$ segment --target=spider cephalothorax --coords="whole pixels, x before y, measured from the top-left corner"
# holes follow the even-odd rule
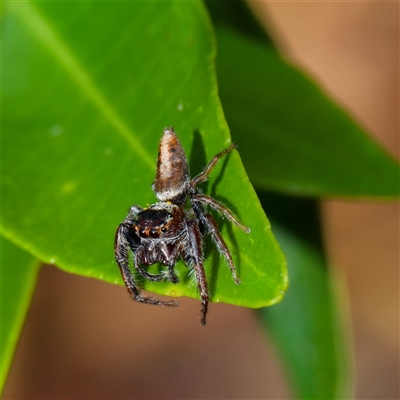
[[[178,278],[174,271],[176,262],[180,257],[194,271],[202,302],[201,323],[205,326],[209,297],[209,293],[203,261],[203,237],[206,233],[211,235],[219,251],[223,254],[227,261],[236,284],[240,283],[230,252],[221,236],[215,220],[206,210],[206,205],[222,214],[248,234],[251,230],[239,222],[229,209],[210,196],[198,192],[197,185],[207,180],[210,173],[220,158],[236,147],[234,144],[213,157],[202,173],[191,179],[185,153],[172,127],[165,129],[159,148],[156,177],[152,187],[159,202],[144,209],[136,205],[131,207],[127,216],[117,229],[115,240],[115,256],[125,284],[131,298],[142,303],[169,306],[178,306],[176,301],[163,301],[143,296],[129,268],[128,253],[130,249],[134,256],[133,264],[136,271],[146,279],[156,282],[166,279],[173,283],[178,283]],[[143,268],[160,262],[167,270],[159,274],[151,274]],[[185,208],[187,201],[190,206]]]

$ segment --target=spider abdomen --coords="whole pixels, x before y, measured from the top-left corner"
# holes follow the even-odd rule
[[[166,129],[160,143],[158,157],[156,177],[152,187],[155,194],[160,201],[169,201],[178,204],[183,204],[187,197],[190,184],[189,169],[185,153],[172,127]]]

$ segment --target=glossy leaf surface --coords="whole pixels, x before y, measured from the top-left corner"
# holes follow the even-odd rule
[[[5,3],[3,19],[3,147],[4,235],[43,261],[54,264],[67,271],[116,283],[123,284],[113,256],[114,232],[132,204],[146,205],[155,202],[151,187],[155,172],[158,143],[164,126],[174,126],[189,157],[192,173],[197,174],[212,156],[229,145],[230,137],[217,94],[214,66],[215,48],[211,26],[201,3],[141,2],[61,3]],[[256,307],[272,304],[281,298],[287,284],[285,260],[271,232],[269,224],[243,168],[237,150],[233,152],[216,167],[203,189],[228,205],[245,224],[252,228],[250,236],[224,221],[222,233],[231,249],[243,283],[239,287],[234,284],[226,264],[208,242],[206,254],[212,300]],[[181,263],[179,269],[182,281],[179,285],[160,283],[144,286],[158,293],[198,297],[195,285],[189,285],[186,266]]]
[[[298,70],[284,61],[274,50],[259,41],[245,37],[229,29],[217,29],[218,46],[217,69],[221,100],[233,137],[240,145],[239,149],[251,181],[257,187],[296,195],[321,197],[396,198],[399,194],[399,163],[393,159],[376,143],[341,109],[325,96],[320,89]]]
[[[1,237],[1,255],[0,266],[1,272],[0,276],[1,298],[1,341],[0,392],[3,390],[12,359],[30,302],[35,285],[40,264],[30,255]]]

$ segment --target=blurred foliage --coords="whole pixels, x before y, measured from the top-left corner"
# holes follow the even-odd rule
[[[307,399],[340,399],[351,398],[352,380],[351,360],[348,353],[350,339],[345,328],[347,324],[347,311],[343,310],[337,298],[337,279],[333,279],[332,274],[323,253],[323,247],[317,205],[313,200],[299,199],[259,191],[259,197],[266,212],[270,215],[274,231],[287,258],[291,284],[290,289],[282,302],[275,307],[265,308],[259,312],[267,332],[271,334],[286,363],[286,367],[296,398]],[[340,296],[346,295],[341,291]]]
[[[271,218],[272,227],[287,258],[290,280],[290,289],[282,302],[274,307],[261,310],[260,317],[267,332],[271,334],[284,359],[295,397],[303,399],[341,399],[351,397],[352,383],[350,340],[347,325],[348,312],[342,306],[342,299],[338,298],[337,284],[325,260],[316,201],[273,194],[265,191],[272,190],[291,195],[326,197],[398,198],[399,192],[399,165],[342,110],[336,105],[303,73],[283,60],[274,47],[268,35],[260,36],[257,21],[249,22],[244,2],[209,2],[210,8],[216,27],[218,45],[217,70],[220,96],[233,139],[239,143],[239,150],[248,174],[257,191],[264,209]],[[242,14],[246,16],[242,23],[238,23]]]
[[[1,255],[0,264],[1,271],[0,276],[1,300],[1,320],[0,341],[1,345],[0,368],[0,393],[3,389],[13,356],[25,318],[36,281],[40,263],[30,255],[1,237],[0,248]]]
[[[286,62],[273,50],[259,42],[236,33],[230,29],[217,29],[218,47],[217,70],[221,99],[232,136],[240,145],[239,150],[253,185],[258,188],[301,196],[371,198],[397,198],[399,194],[399,164],[391,157],[346,114],[325,95],[309,78]]]
[[[291,195],[392,198],[398,196],[398,165],[308,78],[281,59],[269,37],[256,21],[243,2],[208,1],[216,28],[218,44],[217,75],[214,66],[216,49],[212,26],[202,3],[142,2],[109,2],[102,3],[81,2],[73,3],[6,3],[3,8],[3,139],[2,180],[3,202],[2,235],[41,261],[52,263],[66,271],[122,284],[118,269],[113,259],[112,246],[115,229],[133,203],[144,205],[156,201],[149,187],[154,178],[158,142],[164,126],[174,126],[188,154],[193,175],[199,172],[211,157],[230,143],[230,136],[218,95],[217,76],[224,112],[252,182],[259,191],[260,202],[244,171],[238,152],[234,151],[219,164],[203,190],[226,203],[252,231],[249,236],[220,219],[222,233],[233,253],[243,284],[235,286],[226,265],[207,242],[206,263],[213,300],[254,307],[269,305],[281,299],[287,284],[285,261],[262,208],[273,218],[273,227],[288,258],[292,282],[289,294],[280,305],[260,313],[284,355],[295,391],[300,398],[342,398],[347,395],[349,359],[344,355],[347,334],[339,329],[341,317],[322,250],[314,202],[266,194],[265,189]],[[23,319],[37,271],[27,253],[8,243],[12,250],[3,253],[10,261],[14,251],[19,273],[11,275],[11,263],[4,261],[3,280],[11,278],[3,295],[4,304],[19,303],[12,315],[18,323],[3,324],[4,333],[13,337],[2,350],[5,363],[3,380]],[[194,286],[187,283],[187,268],[179,262],[182,284],[143,283],[146,289],[163,294],[198,297]]]

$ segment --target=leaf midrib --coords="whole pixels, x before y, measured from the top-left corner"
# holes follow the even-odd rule
[[[73,55],[66,44],[65,45],[50,24],[38,11],[32,3],[9,3],[9,8],[19,16],[31,31],[43,44],[49,48],[55,57],[70,75],[83,92],[101,112],[103,115],[123,138],[128,142],[131,147],[145,163],[152,168],[154,164],[154,161],[147,151],[141,144],[138,135],[130,129],[105,98],[101,92],[91,80],[88,74],[79,62]]]

